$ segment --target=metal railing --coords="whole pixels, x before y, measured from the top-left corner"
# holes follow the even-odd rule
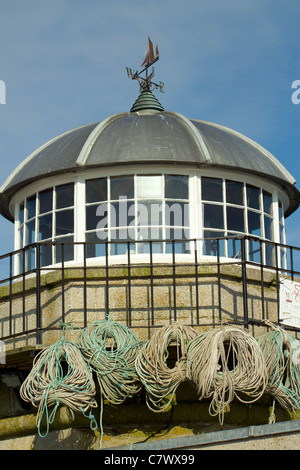
[[[90,279],[89,272],[96,269],[101,275],[106,319],[111,309],[110,296],[115,277],[112,273],[122,267],[122,275],[126,281],[126,310],[124,320],[127,326],[131,328],[145,327],[150,331],[158,326],[157,318],[158,306],[155,299],[156,280],[166,268],[170,295],[169,318],[170,323],[179,319],[182,306],[178,306],[178,278],[183,276],[182,269],[187,269],[184,275],[189,277],[189,285],[193,283],[195,299],[189,307],[190,317],[186,324],[197,326],[221,324],[224,320],[223,295],[225,282],[224,277],[224,268],[233,266],[240,271],[240,295],[242,299],[242,312],[235,316],[231,312],[227,312],[236,323],[243,324],[247,329],[251,325],[260,325],[268,316],[265,300],[266,291],[265,278],[266,273],[272,274],[276,293],[275,298],[277,313],[276,321],[280,324],[280,284],[283,277],[295,281],[300,277],[300,248],[265,241],[254,237],[243,236],[208,239],[172,240],[150,240],[143,243],[143,252],[137,250],[142,241],[103,241],[96,244],[86,243],[36,243],[19,250],[0,256],[0,301],[6,305],[7,317],[5,321],[8,326],[2,333],[1,339],[5,340],[31,334],[36,334],[36,343],[41,343],[41,335],[44,330],[41,298],[43,286],[43,275],[52,271],[59,272],[60,298],[61,311],[57,321],[66,322],[66,284],[69,278],[67,273],[77,268],[81,270],[81,280],[83,292],[82,304],[78,309],[82,327],[88,326],[89,318],[89,307],[88,288]],[[203,275],[203,268],[209,266],[214,275],[213,283],[217,290],[214,320],[210,323],[205,323],[202,318],[199,288]],[[143,270],[143,278],[147,279],[147,286],[149,294],[146,314],[141,325],[133,322],[133,309],[132,292],[134,281],[138,276],[136,269]],[[256,283],[259,287],[260,306],[255,315],[249,312],[249,268],[254,268],[256,275]],[[26,322],[28,287],[29,281],[31,296],[33,290],[35,297],[35,319],[34,326],[28,327]],[[43,254],[45,246],[53,252],[59,253],[59,262],[46,266]],[[14,300],[16,294],[23,307],[18,307],[19,327],[17,333],[14,328],[15,323]],[[227,254],[229,245],[236,247],[230,258],[223,256],[225,244]],[[112,245],[124,246],[117,257],[111,253],[116,253],[116,249],[112,250]],[[81,253],[79,262],[72,259],[75,252]],[[102,257],[93,256],[101,246]],[[300,329],[292,326],[284,326],[299,333]]]

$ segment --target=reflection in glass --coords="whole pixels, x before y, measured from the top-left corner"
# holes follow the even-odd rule
[[[89,203],[105,201],[108,199],[107,196],[107,178],[98,178],[96,179],[87,180],[86,183],[86,203]]]
[[[227,180],[226,183],[226,202],[239,205],[243,205],[243,187],[244,187],[243,183],[232,181]]]
[[[64,262],[72,260],[74,256],[74,245],[72,244],[73,240],[73,236],[69,236],[71,237],[62,237],[56,240],[59,244],[58,243],[55,247],[56,255],[56,262],[58,263],[62,262],[63,259],[65,261]]]
[[[259,201],[260,189],[256,187],[251,185],[247,185],[246,187],[247,197],[247,206],[256,209],[260,209]]]
[[[69,210],[66,210],[60,211],[56,213],[56,228],[55,226],[56,231],[55,235],[57,236],[72,233],[74,232],[74,222],[73,209]]]
[[[51,238],[52,236],[52,213],[51,213],[44,216],[39,217],[38,219],[39,223],[39,227],[38,232],[39,241],[44,239]]]
[[[96,230],[98,226],[98,228],[107,228],[108,220],[108,216],[107,205],[108,204],[105,203],[101,204],[95,204],[90,206],[86,206],[86,230]]]
[[[202,200],[213,201],[223,202],[223,183],[222,179],[203,177],[202,178],[201,188],[202,190]]]
[[[27,214],[27,220],[31,219],[31,218],[35,217],[36,213],[36,195],[29,197],[26,202]]]
[[[41,214],[52,211],[53,203],[53,192],[52,188],[40,192],[39,195],[39,213]]]
[[[166,198],[175,199],[188,199],[189,195],[188,194],[188,176],[178,175],[165,175],[165,196]]]
[[[119,200],[120,197],[126,197],[131,200],[134,196],[134,181],[133,176],[127,176],[125,177],[111,177],[110,182],[111,195],[110,199],[113,200]]]
[[[106,256],[106,243],[108,234],[106,230],[102,232],[98,232],[86,233],[86,243],[87,241],[86,250],[86,254],[87,258],[102,256]]]
[[[224,236],[224,232],[218,231],[211,231],[205,230],[204,233],[204,237],[205,239],[203,245],[203,254],[207,256],[217,256],[218,254],[218,249],[219,251],[219,256],[223,256],[225,255],[224,244],[224,240],[219,240],[216,238],[223,238]]]
[[[227,229],[230,230],[234,231],[245,232],[244,221],[244,209],[237,208],[235,207],[227,206],[226,210],[227,212]]]
[[[204,227],[209,228],[218,228],[223,229],[224,227],[223,212],[223,205],[203,204],[204,222]]]
[[[261,236],[261,231],[260,214],[252,211],[248,211],[248,232],[253,235],[260,236]]]
[[[70,184],[66,184],[62,185],[56,187],[56,209],[58,209],[73,206],[74,204],[74,185],[75,184],[71,183]]]

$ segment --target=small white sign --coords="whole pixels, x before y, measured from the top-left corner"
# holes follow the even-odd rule
[[[300,329],[300,283],[293,281],[285,279],[281,279],[280,284],[280,308],[279,317],[283,324],[288,326],[299,327]]]

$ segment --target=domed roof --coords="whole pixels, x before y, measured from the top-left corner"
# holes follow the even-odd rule
[[[164,111],[157,99],[141,94],[133,107],[134,111],[115,114],[101,122],[90,124],[74,129],[55,138],[36,150],[19,165],[2,186],[0,194],[0,211],[5,217],[12,219],[9,209],[9,201],[16,192],[31,182],[54,175],[87,169],[129,164],[163,164],[190,165],[201,168],[222,168],[251,173],[280,184],[288,193],[290,204],[286,211],[287,216],[299,206],[300,194],[295,185],[295,180],[279,161],[265,149],[247,137],[226,127],[208,122],[188,118],[176,112]]]

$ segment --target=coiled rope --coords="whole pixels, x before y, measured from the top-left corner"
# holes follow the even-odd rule
[[[266,392],[271,394],[280,404],[284,408],[292,412],[300,409],[300,376],[299,361],[300,343],[293,335],[289,334],[283,329],[269,321],[265,319],[265,324],[272,329],[258,338],[258,342],[265,358],[268,374],[268,383]]]
[[[37,426],[40,437],[44,437],[48,434],[50,425],[54,420],[57,410],[60,405],[64,405],[74,411],[80,411],[85,416],[90,419],[90,426],[94,431],[97,427],[97,423],[91,409],[98,407],[95,397],[96,389],[92,376],[82,356],[78,347],[70,341],[64,339],[64,332],[62,339],[51,346],[44,349],[35,357],[31,371],[22,384],[20,390],[20,395],[23,400],[31,402],[33,406],[38,408],[37,417]],[[45,415],[46,421],[46,433],[41,433],[42,420]],[[50,413],[50,408],[54,405],[54,407]],[[63,331],[67,327],[64,324]]]
[[[266,365],[260,348],[256,340],[245,330],[236,326],[222,326],[199,335],[190,342],[187,353],[187,377],[191,379],[196,386],[200,400],[211,398],[209,409],[210,416],[219,416],[219,422],[223,425],[225,409],[235,397],[243,403],[251,403],[259,399],[264,393],[267,383]],[[246,395],[252,399],[247,400],[240,394]]]
[[[96,374],[99,385],[101,396],[113,404],[120,404],[140,390],[142,386],[135,369],[135,360],[142,344],[130,329],[124,325],[113,321],[109,316],[108,319],[101,321],[96,321],[80,331],[75,340],[75,341],[87,363]]]
[[[148,342],[144,344],[136,360],[135,366],[140,379],[146,390],[146,402],[149,409],[155,412],[165,411],[172,401],[177,388],[181,382],[186,381],[186,354],[188,343],[196,336],[196,332],[190,327],[184,326],[175,323],[161,328]],[[168,347],[174,341],[177,347],[177,360],[174,368],[169,368],[167,364],[168,354],[169,356]]]

